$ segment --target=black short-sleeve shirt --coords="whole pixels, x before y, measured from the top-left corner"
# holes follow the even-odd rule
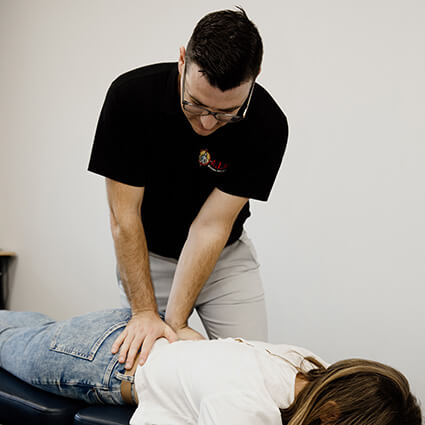
[[[268,198],[281,163],[288,136],[288,127],[286,117],[267,91],[256,83],[245,121],[224,125],[209,136],[197,136],[181,109],[178,88],[178,63],[160,63],[139,68],[128,72],[118,77],[109,88],[98,122],[88,170],[122,183],[145,188],[141,214],[149,250],[160,255],[177,258],[186,240],[189,228],[207,198],[214,188],[230,194],[264,201]],[[239,238],[243,229],[243,224],[250,214],[248,202],[241,211],[235,222],[227,244],[231,244]]]

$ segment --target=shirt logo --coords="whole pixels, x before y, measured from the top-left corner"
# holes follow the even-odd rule
[[[226,172],[228,168],[228,164],[216,159],[213,159],[207,149],[201,149],[199,156],[199,165],[203,167],[203,166],[207,166],[207,167],[215,172],[221,173]]]
[[[202,166],[206,166],[209,164],[211,157],[210,153],[208,152],[209,151],[204,149],[200,151],[199,158],[199,164]]]

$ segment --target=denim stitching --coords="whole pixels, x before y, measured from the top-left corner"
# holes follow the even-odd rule
[[[64,324],[61,324],[58,328],[54,336],[49,348],[50,350],[61,353],[70,355],[91,361],[94,357],[98,349],[108,336],[118,329],[126,326],[128,322],[124,321],[120,322],[109,328],[107,330],[101,337],[96,340],[94,344],[91,348],[88,355],[85,353],[80,353],[80,352],[68,349],[67,347],[62,345],[58,345],[57,340],[63,328]]]

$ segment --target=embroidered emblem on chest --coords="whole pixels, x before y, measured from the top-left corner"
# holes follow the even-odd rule
[[[221,173],[226,172],[228,168],[228,164],[222,161],[212,158],[210,153],[209,153],[207,149],[201,149],[200,152],[198,160],[200,166],[205,167],[203,166],[207,166],[207,167],[215,172]]]

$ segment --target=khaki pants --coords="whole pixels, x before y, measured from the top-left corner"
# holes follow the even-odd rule
[[[239,240],[224,248],[213,271],[196,300],[195,307],[209,338],[240,337],[253,340],[267,341],[267,321],[263,287],[259,271],[259,265],[254,247],[244,231]],[[177,263],[177,260],[149,253],[151,275],[159,311],[165,312]],[[117,272],[122,306],[130,307],[120,279]]]

